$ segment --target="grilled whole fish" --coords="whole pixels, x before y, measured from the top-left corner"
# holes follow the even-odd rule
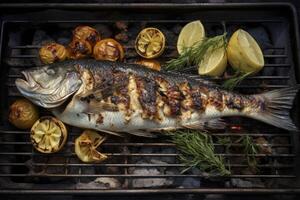
[[[78,127],[98,130],[114,134],[118,132],[124,132],[144,136],[150,136],[151,131],[172,130],[181,128],[202,129],[211,128],[215,129],[225,126],[220,117],[228,116],[244,116],[256,119],[284,129],[293,130],[297,129],[289,117],[289,110],[292,106],[294,98],[299,88],[298,86],[252,95],[242,95],[226,91],[205,80],[191,78],[190,76],[169,72],[157,72],[138,65],[114,62],[89,60],[77,60],[75,61],[67,61],[30,69],[23,71],[25,79],[17,79],[15,83],[20,92],[27,98],[37,105],[51,110],[54,115],[65,123]]]

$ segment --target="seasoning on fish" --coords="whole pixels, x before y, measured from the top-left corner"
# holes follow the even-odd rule
[[[211,82],[172,72],[160,72],[146,68],[140,65],[106,61],[86,60],[69,60],[23,71],[25,79],[16,79],[16,86],[23,95],[34,103],[48,109],[59,119],[65,123],[87,129],[92,129],[112,134],[119,135],[124,132],[137,135],[150,137],[154,135],[153,132],[164,130],[171,130],[183,128],[200,129],[220,129],[225,125],[219,117],[234,116],[243,116],[253,118],[287,130],[297,130],[289,116],[289,111],[292,106],[294,98],[300,86],[296,86],[253,95],[242,95],[223,90]]]

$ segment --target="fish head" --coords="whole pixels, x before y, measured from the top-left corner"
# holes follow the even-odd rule
[[[28,69],[21,72],[24,76],[24,79],[18,78],[15,82],[16,86],[22,95],[29,99],[34,103],[42,107],[47,108],[53,108],[57,107],[61,105],[73,94],[79,89],[82,83],[80,78],[80,74],[75,70],[73,66],[69,66],[57,64],[53,65],[46,65],[45,66]]]

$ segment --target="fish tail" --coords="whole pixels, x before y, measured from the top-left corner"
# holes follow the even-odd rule
[[[289,115],[290,113],[290,109],[292,108],[295,97],[300,87],[299,84],[298,86],[290,87],[282,89],[273,90],[259,95],[254,95],[259,99],[261,99],[259,108],[256,112],[251,114],[251,117],[275,126],[280,128],[292,131],[297,131],[298,129],[292,121]]]

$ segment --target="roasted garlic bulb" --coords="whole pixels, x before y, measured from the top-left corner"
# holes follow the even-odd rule
[[[98,41],[94,47],[93,51],[93,55],[96,60],[104,60],[117,61],[122,61],[124,57],[124,50],[121,44],[115,40],[110,38],[106,39],[105,39]]]
[[[98,41],[101,39],[100,36],[99,32],[95,29],[91,27],[87,26],[77,26],[73,32],[73,39],[78,40],[83,40],[89,42],[89,44],[93,47],[96,43]]]
[[[104,161],[108,157],[104,154],[100,153],[97,149],[98,146],[105,141],[106,137],[104,137],[100,135],[95,131],[91,130],[85,130],[75,141],[75,152],[78,157],[81,161],[90,163],[91,162],[99,162]]]
[[[10,106],[9,111],[9,119],[10,123],[11,123],[18,128],[23,129],[27,129],[32,127],[32,126],[39,117],[39,113],[37,107],[31,103],[31,102],[26,99],[20,99],[18,100],[17,100]]]
[[[141,56],[145,58],[154,58],[159,56],[163,53],[165,46],[165,37],[163,33],[159,30],[155,28],[144,28],[138,35],[135,42],[135,48],[137,53]]]
[[[87,57],[91,55],[92,53],[92,47],[90,43],[84,40],[80,40],[74,39],[69,45],[69,49],[68,47],[70,58],[73,59],[79,59]]]
[[[149,59],[143,59],[135,62],[137,63],[135,64],[139,64],[147,67],[148,68],[159,71],[161,70],[161,65],[157,60]]]
[[[36,150],[43,153],[53,153],[59,151],[63,147],[66,142],[67,136],[67,130],[64,124],[59,120],[53,117],[47,116],[41,118],[32,126],[31,131],[31,141]]]
[[[68,58],[68,52],[66,48],[62,45],[57,43],[52,42],[45,45],[40,48],[39,53],[40,60],[45,64],[50,64],[56,61],[62,61]]]

